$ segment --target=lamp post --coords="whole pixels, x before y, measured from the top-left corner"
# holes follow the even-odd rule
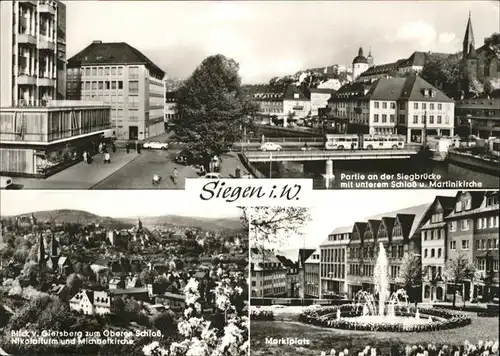
[[[269,159],[270,157],[269,166],[269,177],[271,180],[272,176],[272,154],[270,151],[270,154]]]

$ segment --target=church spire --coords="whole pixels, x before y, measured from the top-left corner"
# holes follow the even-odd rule
[[[464,59],[468,55],[469,55],[471,48],[475,47],[473,30],[472,26],[471,17],[471,13],[469,10],[469,16],[464,37],[463,46],[463,55]]]

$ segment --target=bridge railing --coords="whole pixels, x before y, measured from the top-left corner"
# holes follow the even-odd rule
[[[323,138],[307,137],[265,137],[263,142],[284,143],[316,143],[321,144],[325,143]],[[246,140],[243,140],[248,143],[262,143],[262,139],[260,138],[250,138]]]

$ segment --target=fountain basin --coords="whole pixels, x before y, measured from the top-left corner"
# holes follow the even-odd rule
[[[389,316],[367,315],[369,316],[349,317],[345,318],[345,320],[355,323],[363,324],[367,324],[396,325],[420,325],[429,324],[429,320],[428,317],[424,318],[420,318],[401,316]]]

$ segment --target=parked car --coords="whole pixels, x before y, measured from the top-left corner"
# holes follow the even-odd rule
[[[175,161],[175,162],[179,164],[188,165],[193,164],[193,153],[188,150],[183,150],[176,156]]]
[[[0,189],[8,189],[11,185],[12,187],[13,182],[11,177],[0,176]]]
[[[203,176],[199,178],[210,179],[222,179],[221,175],[218,173],[208,173]]]
[[[164,150],[168,149],[168,144],[166,143],[159,142],[153,141],[149,141],[151,142],[146,142],[143,144],[143,148],[148,149],[159,149]]]
[[[271,142],[267,142],[263,144],[262,144],[260,148],[261,151],[281,151],[282,149],[283,148],[279,145],[275,143]]]

